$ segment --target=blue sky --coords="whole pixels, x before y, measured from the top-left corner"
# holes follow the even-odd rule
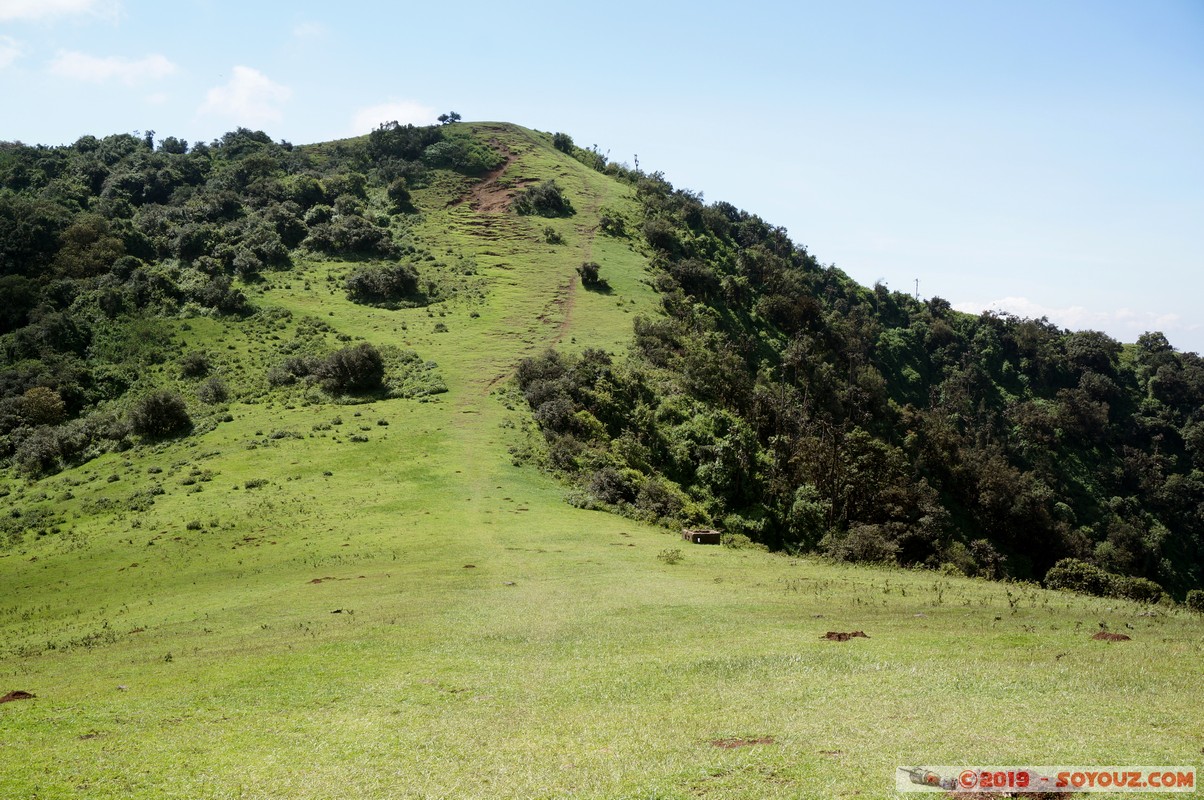
[[[430,122],[442,111],[570,133],[580,145],[596,144],[618,161],[662,171],[675,184],[739,206],[785,228],[825,264],[835,264],[866,285],[880,280],[893,289],[943,297],[966,312],[994,308],[1133,341],[1145,330],[1163,330],[1178,349],[1204,352],[1204,7],[1202,0],[1007,2],[613,2],[602,4],[503,2],[226,2],[219,0],[0,0],[0,139],[60,145],[82,136],[142,130],[206,141],[242,124],[299,144],[365,133],[381,121]]]

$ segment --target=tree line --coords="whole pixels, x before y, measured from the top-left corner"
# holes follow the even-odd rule
[[[1127,346],[1100,332],[1062,330],[1045,319],[956,312],[941,298],[923,301],[880,285],[864,288],[755,215],[672,187],[662,176],[620,166],[558,134],[555,147],[633,186],[644,216],[636,238],[650,256],[665,316],[635,320],[632,356],[619,362],[593,350],[574,358],[553,351],[522,363],[518,379],[547,440],[550,463],[579,483],[579,500],[674,524],[713,524],[776,549],[823,552],[839,559],[920,565],[997,578],[1046,579],[1049,584],[1150,600],[1164,590],[1179,597],[1204,584],[1204,365],[1198,354],[1176,351],[1161,333],[1149,332]]]

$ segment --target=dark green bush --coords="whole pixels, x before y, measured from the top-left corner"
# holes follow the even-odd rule
[[[333,394],[357,393],[377,390],[381,388],[384,375],[384,367],[383,360],[378,350],[370,344],[364,343],[335,351],[322,361],[315,373],[324,389]]]
[[[1115,576],[1093,564],[1072,558],[1059,560],[1047,573],[1044,581],[1046,588],[1069,590],[1099,596],[1111,596],[1113,588]]]
[[[557,185],[553,179],[527,188],[516,197],[512,203],[512,210],[521,215],[535,215],[548,217],[569,216],[575,214],[575,210],[569,200]]]
[[[1162,587],[1155,582],[1145,578],[1137,577],[1115,576],[1113,587],[1113,596],[1145,603],[1156,603],[1160,600],[1163,593]]]
[[[212,376],[198,387],[197,393],[198,399],[207,404],[213,405],[225,402],[229,396],[229,392],[225,382],[216,376]]]
[[[593,261],[582,263],[577,270],[585,287],[596,289],[604,289],[609,286],[608,282],[600,276],[600,265]]]
[[[898,545],[889,539],[880,525],[870,524],[861,524],[851,527],[845,534],[829,534],[824,537],[820,545],[822,551],[831,558],[841,561],[864,563],[894,563],[899,549]]]
[[[1046,588],[1070,590],[1103,597],[1114,597],[1155,604],[1162,597],[1163,589],[1159,584],[1146,578],[1125,576],[1109,572],[1093,564],[1072,558],[1059,560],[1046,574],[1045,581]]]
[[[623,503],[634,503],[639,489],[640,473],[629,469],[620,471],[612,467],[603,467],[593,474],[588,484],[588,491],[599,500],[605,503],[616,505]]]
[[[574,142],[571,136],[562,132],[558,132],[553,135],[552,143],[555,149],[567,154],[572,155],[574,148]]]
[[[406,213],[414,210],[408,185],[406,178],[398,177],[389,184],[387,191],[387,195],[395,211]]]
[[[209,372],[211,368],[211,364],[208,355],[201,351],[190,351],[180,358],[179,362],[180,374],[181,378],[198,378],[205,377]]]
[[[302,244],[312,250],[329,254],[388,257],[395,253],[396,247],[387,230],[379,227],[357,214],[336,215],[331,221],[311,225],[309,234]]]
[[[1188,592],[1185,599],[1185,604],[1188,609],[1194,612],[1204,614],[1204,590],[1194,589]]]
[[[477,174],[495,169],[505,162],[504,156],[486,145],[477,142],[466,136],[451,136],[426,148],[422,157],[423,162],[434,168],[450,169],[467,174]]]
[[[359,269],[348,276],[344,283],[348,298],[357,303],[372,305],[385,305],[394,304],[416,295],[418,291],[419,277],[417,270],[409,264],[399,263],[394,265]]]
[[[133,432],[150,439],[165,438],[188,433],[193,426],[184,399],[177,393],[164,390],[147,395],[137,401],[129,413],[129,424]]]

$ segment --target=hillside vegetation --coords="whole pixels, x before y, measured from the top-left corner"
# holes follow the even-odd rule
[[[1199,748],[1202,622],[1172,601],[1201,586],[1201,362],[1151,333],[1133,346],[1028,320],[957,314],[944,303],[858,286],[758,218],[574,146],[570,138],[502,124],[453,122],[425,129],[388,123],[360,139],[296,147],[244,129],[207,144],[121,134],[58,148],[0,144],[0,689],[37,695],[0,705],[0,797],[861,797],[893,795],[895,767],[905,763],[1191,763]],[[729,548],[692,547],[665,529],[692,523],[722,526]],[[1104,599],[982,579],[1010,577],[1119,597]],[[1093,642],[1102,625],[1139,641]],[[825,632],[858,630],[870,638],[832,642]]]

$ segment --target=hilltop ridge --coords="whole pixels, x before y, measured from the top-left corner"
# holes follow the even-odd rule
[[[0,523],[0,689],[19,699],[0,705],[0,796],[74,797],[717,797],[892,796],[899,763],[1118,763],[1141,751],[1149,763],[1190,763],[1202,670],[1200,621],[1168,596],[1197,584],[1197,359],[1149,341],[1128,347],[1032,321],[970,316],[849,281],[754,215],[697,196],[554,135],[505,123],[457,123],[436,129],[386,124],[364,138],[296,147],[244,129],[207,144],[89,136],[64,149],[0,145],[0,371],[4,517]],[[965,577],[1041,577],[1033,547],[1061,547],[1079,542],[1069,578],[1106,599]],[[723,526],[727,547],[689,546],[672,528],[701,522]],[[1092,641],[1100,625],[1131,632],[1138,647]],[[841,559],[928,566],[910,571],[835,562]],[[1099,687],[1143,699],[1100,706]]]

